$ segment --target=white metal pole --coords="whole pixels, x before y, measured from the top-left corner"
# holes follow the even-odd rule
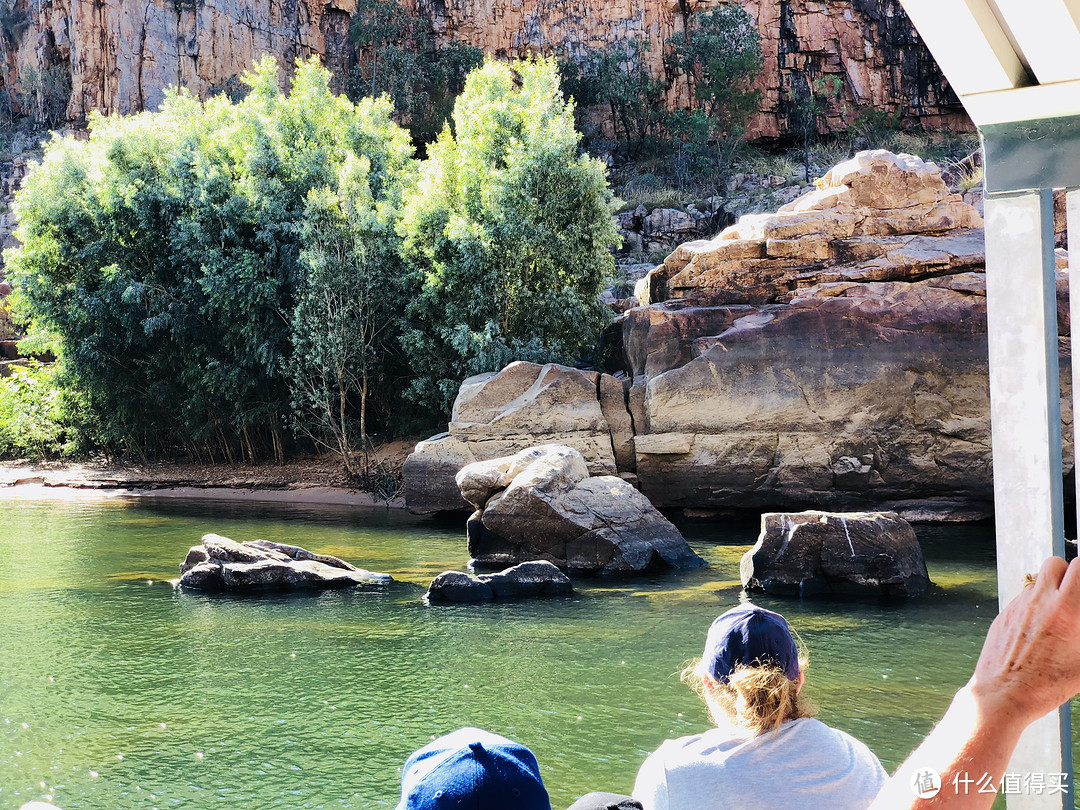
[[[1060,407],[1052,194],[1050,190],[988,195],[985,204],[988,330],[999,608],[1005,605],[1022,590],[1024,573],[1035,573],[1048,555],[1064,556]],[[1047,783],[1052,775],[1067,774],[1065,793],[1030,789],[1006,797],[1009,810],[1073,808],[1070,716],[1068,705],[1038,721],[1024,733],[1006,773]]]

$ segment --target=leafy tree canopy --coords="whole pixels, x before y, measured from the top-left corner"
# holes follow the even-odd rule
[[[299,65],[288,96],[277,87],[277,64],[267,58],[245,80],[251,91],[238,105],[221,96],[202,104],[185,93],[169,93],[160,112],[121,118],[93,117],[90,142],[54,138],[41,164],[29,176],[16,204],[23,246],[7,253],[21,316],[58,335],[63,343],[63,378],[86,395],[106,445],[141,452],[185,448],[198,455],[233,457],[283,453],[283,424],[291,397],[281,367],[291,351],[289,329],[297,288],[306,271],[300,256],[300,236],[311,190],[337,187],[342,167],[360,155],[367,161],[365,179],[373,200],[393,199],[412,162],[408,137],[390,121],[390,102],[366,100],[357,105],[330,93],[328,73],[312,61]]]
[[[614,267],[610,248],[619,238],[612,220],[613,200],[601,163],[578,153],[579,134],[574,129],[573,106],[563,98],[554,61],[540,60],[509,65],[490,62],[471,74],[454,109],[454,134],[447,127],[430,150],[415,191],[407,198],[401,226],[405,257],[415,273],[418,292],[408,311],[411,326],[403,338],[417,376],[412,393],[422,401],[447,411],[461,381],[469,375],[500,368],[513,359],[570,362],[594,340],[603,320],[596,298]]]

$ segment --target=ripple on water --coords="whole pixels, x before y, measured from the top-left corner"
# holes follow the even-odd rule
[[[63,808],[209,807],[225,802],[284,808],[394,806],[401,762],[434,735],[471,723],[521,739],[536,751],[556,808],[590,789],[629,790],[641,759],[663,739],[705,729],[702,706],[677,677],[685,661],[698,654],[707,626],[718,613],[742,599],[737,563],[756,538],[756,525],[694,522],[684,529],[711,568],[628,580],[580,579],[574,598],[442,608],[424,606],[419,599],[433,575],[467,564],[462,526],[382,512],[241,504],[24,501],[0,525],[0,738],[0,806],[53,794]],[[822,718],[859,735],[890,764],[903,757],[939,714],[953,689],[966,678],[995,607],[992,544],[985,528],[931,531],[925,539],[932,577],[941,587],[908,605],[887,607],[755,599],[786,614],[811,651],[809,692],[821,704]],[[168,582],[189,548],[206,532],[295,543],[394,575],[398,582],[386,589],[244,599],[189,593],[145,582]]]

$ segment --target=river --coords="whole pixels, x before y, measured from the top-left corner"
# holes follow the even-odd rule
[[[738,561],[757,536],[757,524],[719,519],[679,524],[711,568],[626,580],[578,580],[574,598],[431,608],[420,601],[428,581],[444,569],[462,569],[467,560],[462,526],[397,513],[328,507],[103,499],[0,501],[0,810],[49,796],[65,810],[185,807],[198,809],[238,803],[254,808],[393,808],[404,757],[434,736],[464,725],[478,725],[525,742],[538,756],[555,810],[592,789],[629,791],[641,759],[664,739],[706,729],[705,711],[676,675],[686,660],[700,653],[707,626],[718,613],[739,601]],[[823,720],[861,737],[891,770],[914,748],[970,673],[996,605],[992,533],[988,527],[920,527],[934,589],[900,606],[755,599],[785,614],[810,650],[808,690]],[[234,599],[178,591],[169,584],[186,552],[206,532],[294,543],[394,575],[396,583],[382,590]]]

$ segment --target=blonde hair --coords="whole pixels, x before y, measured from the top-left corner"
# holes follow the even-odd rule
[[[791,681],[781,668],[769,665],[761,666],[738,665],[729,676],[727,684],[718,681],[710,675],[704,662],[697,658],[683,670],[681,678],[693,688],[704,701],[715,724],[719,726],[734,725],[754,736],[777,729],[786,721],[812,716],[813,708],[805,698],[799,695],[801,680]],[[805,656],[799,656],[800,672],[805,672],[809,664]]]

